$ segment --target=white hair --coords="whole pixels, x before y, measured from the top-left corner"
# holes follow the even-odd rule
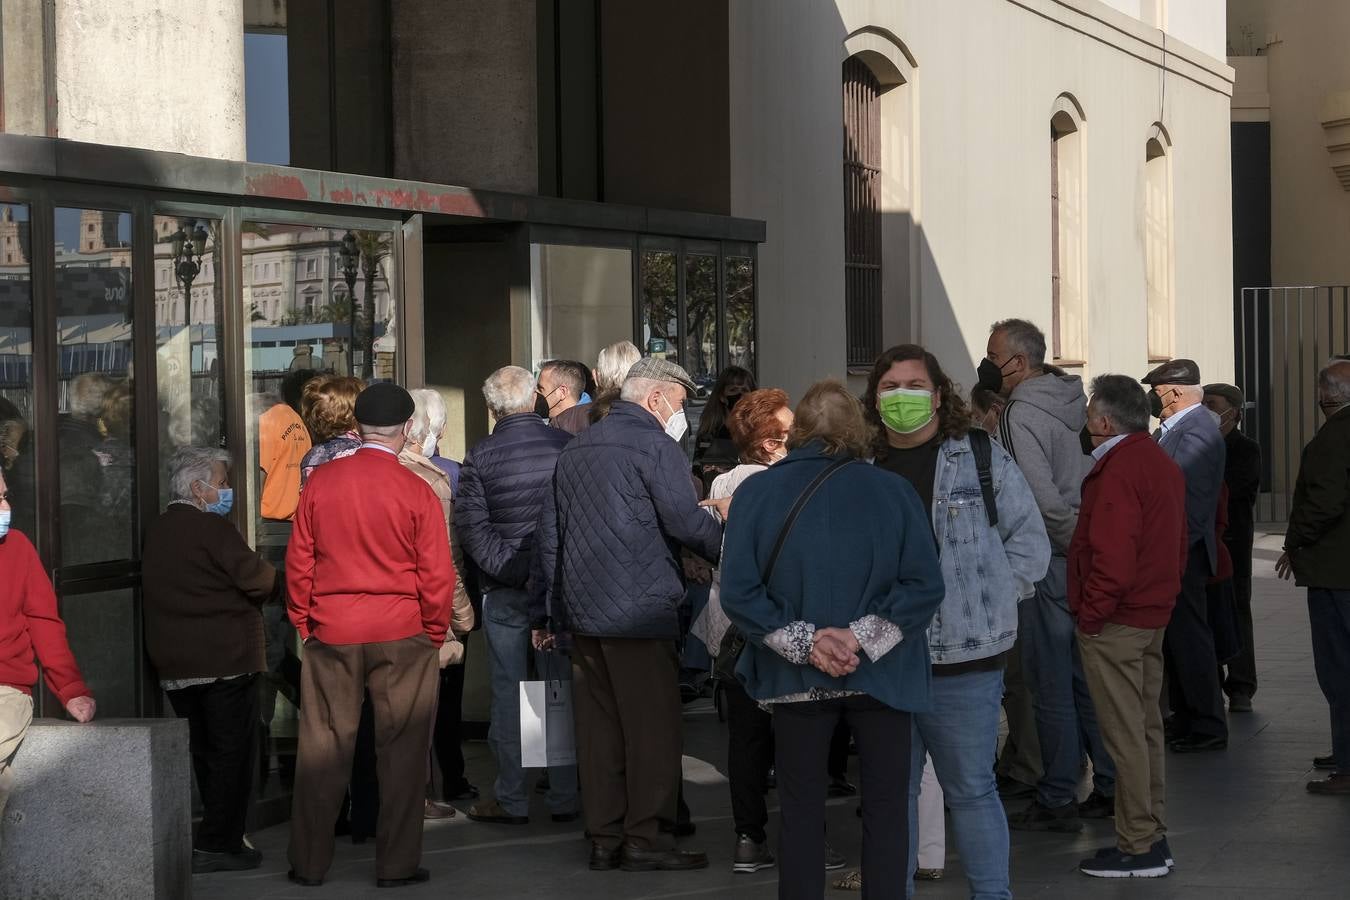
[[[518,366],[505,366],[493,372],[483,384],[483,395],[490,412],[498,420],[513,414],[533,411],[535,403],[534,398],[537,382],[536,378],[528,371]]]
[[[640,403],[644,401],[655,391],[678,387],[674,382],[667,382],[655,379],[643,377],[632,377],[625,380],[620,391],[620,400]]]
[[[1319,371],[1318,384],[1320,399],[1328,403],[1335,403],[1342,406],[1350,404],[1350,360],[1337,358],[1330,361]]]
[[[610,345],[601,350],[598,356],[595,373],[597,388],[599,392],[618,390],[623,384],[629,370],[641,357],[641,353],[632,342],[625,340]]]
[[[170,461],[170,491],[174,500],[196,500],[191,487],[198,482],[210,483],[213,464],[217,462],[229,466],[232,458],[227,451],[217,448],[185,447],[176,452]]]
[[[424,456],[431,456],[444,429],[447,417],[447,410],[443,399],[437,391],[423,388],[410,391],[415,404],[415,408],[408,437],[411,444],[419,448]]]

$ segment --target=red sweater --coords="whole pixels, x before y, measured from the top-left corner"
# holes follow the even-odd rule
[[[1188,553],[1184,478],[1179,468],[1146,432],[1128,435],[1095,465],[1083,483],[1079,517],[1068,555],[1068,601],[1082,633],[1097,635],[1107,622],[1149,630],[1167,626],[1180,588]]]
[[[0,575],[4,585],[0,592],[0,684],[31,694],[39,675],[33,654],[42,664],[47,684],[63,705],[75,698],[91,695],[79,671],[68,643],[65,627],[58,614],[56,598],[48,577],[32,544],[22,533],[11,530],[0,543]]]
[[[286,559],[289,616],[303,640],[313,635],[322,642],[333,644],[371,643],[404,639],[424,632],[437,647],[444,642],[450,616],[455,578],[445,520],[440,502],[426,482],[400,464],[398,457],[381,449],[365,448],[351,456],[329,462],[314,470],[301,495]]]

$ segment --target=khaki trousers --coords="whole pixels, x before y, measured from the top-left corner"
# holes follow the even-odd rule
[[[1119,850],[1132,855],[1145,853],[1166,834],[1164,732],[1159,702],[1163,679],[1163,645],[1165,629],[1146,630],[1108,623],[1097,638],[1077,637],[1086,681],[1097,713],[1103,741],[1116,766],[1115,818]]]
[[[428,636],[418,635],[399,641],[331,646],[312,639],[305,644],[301,680],[299,739],[294,788],[289,861],[297,876],[322,879],[333,861],[335,823],[349,779],[365,690],[369,690],[374,713],[380,803],[376,839],[376,878],[404,878],[414,873],[421,859],[428,748],[437,696],[437,651]]]
[[[24,738],[32,719],[33,703],[29,695],[13,687],[0,686],[0,839],[3,835],[3,813],[14,784],[15,778],[11,764],[13,758]]]

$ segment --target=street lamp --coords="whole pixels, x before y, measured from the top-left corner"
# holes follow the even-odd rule
[[[206,230],[199,224],[190,220],[184,223],[188,230],[181,226],[170,238],[171,252],[176,277],[183,285],[185,316],[190,315],[190,295],[192,284],[201,271],[201,261],[205,251],[208,237]]]
[[[341,271],[348,288],[349,315],[350,339],[354,351],[355,345],[355,326],[356,316],[355,283],[359,272],[360,252],[356,236],[352,231],[348,230],[342,239],[339,252]]]

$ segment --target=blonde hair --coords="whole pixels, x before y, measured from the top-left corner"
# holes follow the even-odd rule
[[[817,440],[824,442],[826,452],[831,455],[845,454],[857,458],[867,457],[871,448],[871,431],[864,416],[862,404],[841,384],[833,379],[815,383],[806,393],[796,409],[794,422],[787,441],[788,449],[795,449]]]
[[[312,378],[304,384],[301,400],[301,416],[311,433],[315,443],[320,443],[358,428],[354,410],[356,399],[365,386],[361,379],[353,376],[325,375]]]
[[[601,350],[597,359],[596,369],[594,373],[598,392],[618,391],[622,386],[629,370],[641,357],[641,353],[632,342],[625,340],[610,345]]]

